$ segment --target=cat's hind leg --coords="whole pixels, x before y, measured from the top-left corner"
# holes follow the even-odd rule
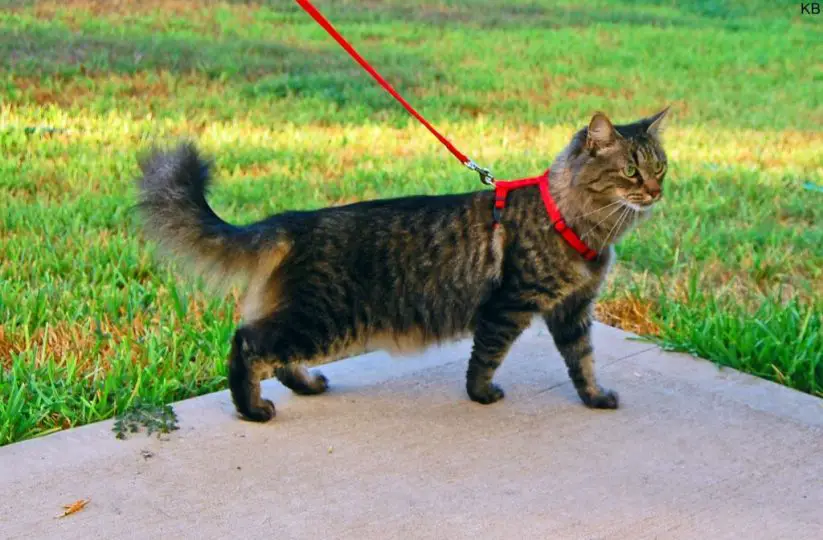
[[[276,414],[273,402],[262,398],[260,384],[263,379],[276,375],[283,384],[298,394],[320,394],[328,388],[328,382],[325,376],[317,372],[311,373],[301,362],[313,359],[330,349],[330,338],[326,332],[311,332],[303,320],[288,313],[281,313],[239,328],[235,334],[229,364],[229,386],[237,411],[247,419],[262,422],[270,420]]]
[[[238,412],[244,417],[250,420],[260,422],[266,422],[275,416],[275,407],[272,401],[261,398],[260,382],[271,375],[274,367],[265,356],[261,356],[257,334],[253,328],[247,327],[241,327],[236,331],[233,339],[228,368],[228,381],[233,401]]]
[[[279,381],[294,392],[301,395],[316,395],[325,392],[329,386],[327,378],[319,372],[310,372],[304,365],[292,363],[275,368],[275,374]]]

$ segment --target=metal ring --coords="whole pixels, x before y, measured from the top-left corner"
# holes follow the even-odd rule
[[[475,171],[480,175],[481,182],[486,185],[494,185],[494,177],[491,172],[488,168],[482,167],[477,164],[473,161],[469,159],[465,164],[469,169]]]

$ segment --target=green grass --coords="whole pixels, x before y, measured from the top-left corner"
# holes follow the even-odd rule
[[[111,417],[137,404],[160,404],[224,388],[229,340],[237,318],[232,297],[215,297],[156,261],[154,246],[143,242],[133,209],[137,153],[152,144],[191,136],[215,156],[220,179],[211,200],[224,217],[241,223],[284,209],[311,208],[368,198],[475,190],[480,185],[388,97],[303,13],[290,3],[149,1],[125,3],[74,0],[67,2],[6,3],[0,14],[0,434],[0,445]],[[669,348],[688,351],[816,395],[823,395],[823,193],[802,187],[808,182],[823,186],[823,63],[823,32],[817,19],[800,17],[798,6],[769,1],[598,0],[587,4],[488,0],[411,3],[399,1],[318,2],[320,8],[410,100],[473,157],[506,179],[542,170],[595,109],[605,110],[620,123],[674,104],[667,142],[671,165],[665,200],[656,216],[621,242],[618,263],[598,310],[603,321],[646,334]]]

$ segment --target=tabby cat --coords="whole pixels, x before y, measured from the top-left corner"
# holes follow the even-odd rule
[[[245,226],[230,225],[217,216],[204,198],[210,181],[209,165],[189,143],[169,151],[157,150],[141,161],[140,204],[147,233],[170,250],[195,261],[203,273],[225,281],[234,276],[244,278],[243,322],[234,334],[229,361],[229,386],[238,413],[250,420],[267,421],[275,415],[275,404],[261,396],[260,380],[274,375],[286,386],[298,394],[321,394],[329,385],[322,373],[309,371],[303,363],[374,349],[409,351],[473,334],[473,348],[468,364],[466,387],[470,399],[483,404],[495,403],[505,395],[491,379],[514,341],[538,314],[545,320],[583,404],[593,408],[613,409],[618,407],[618,394],[597,384],[590,333],[593,303],[614,258],[613,244],[649,211],[660,198],[668,162],[659,137],[667,110],[627,125],[613,125],[604,113],[595,113],[587,126],[578,131],[550,168],[549,191],[567,223],[598,255],[591,260],[584,259],[553,229],[536,186],[511,191],[498,226],[493,226],[494,191],[377,200],[311,211],[288,211]]]

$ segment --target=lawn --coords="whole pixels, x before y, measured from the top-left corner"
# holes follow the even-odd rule
[[[476,176],[465,170],[342,52],[311,19],[290,2],[125,1],[81,0],[0,3],[0,445],[111,417],[137,402],[166,403],[224,388],[229,340],[237,319],[235,296],[212,296],[200,283],[179,279],[174,269],[157,261],[155,247],[143,241],[134,207],[137,153],[151,145],[191,137],[214,156],[219,179],[210,201],[229,221],[246,222],[285,209],[312,208],[370,198],[481,189]],[[673,104],[667,143],[670,160],[665,199],[655,217],[618,245],[619,260],[597,312],[601,321],[645,335],[668,348],[686,351],[823,397],[823,27],[819,16],[801,16],[799,4],[761,0],[599,0],[588,2],[457,0],[432,2],[317,0],[317,5],[383,74],[462,149],[504,179],[527,176],[544,169],[574,131],[600,108],[622,123]]]

